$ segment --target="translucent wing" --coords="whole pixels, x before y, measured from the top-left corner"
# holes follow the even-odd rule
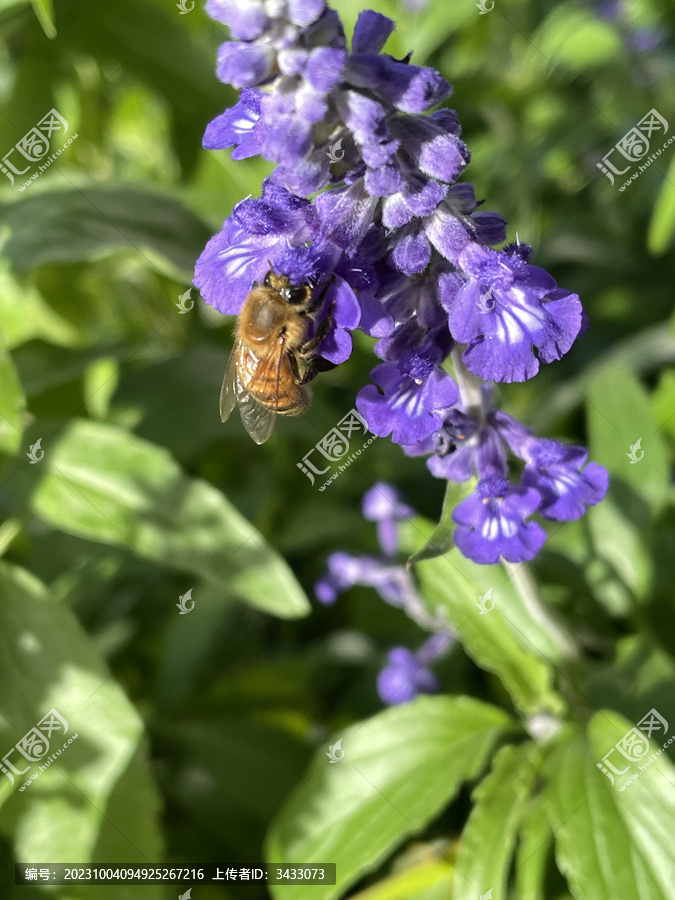
[[[272,435],[276,421],[281,371],[285,362],[284,344],[276,344],[264,359],[258,360],[250,379],[239,399],[239,409],[243,425],[253,440],[258,444],[262,444]],[[263,405],[258,398],[265,398],[272,406]]]
[[[240,340],[235,340],[229,359],[222,385],[220,395],[220,414],[222,423],[226,422],[237,403],[238,397],[240,393],[244,388],[239,379],[237,361],[241,354],[243,348]]]
[[[279,396],[280,375],[285,361],[284,347],[283,343],[275,344],[263,359],[257,358],[241,341],[236,340],[232,350],[222,385],[220,396],[220,415],[223,422],[227,421],[233,409],[238,405],[243,425],[248,433],[257,444],[263,444],[273,432],[277,413],[276,407]],[[270,406],[265,405],[257,398],[264,398]]]

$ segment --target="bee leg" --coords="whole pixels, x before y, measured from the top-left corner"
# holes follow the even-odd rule
[[[303,385],[315,379],[319,373],[329,371],[335,368],[337,364],[329,361],[321,357],[314,357],[308,361],[305,371],[298,383],[299,384]]]
[[[317,312],[322,306],[329,288],[335,280],[335,276],[331,275],[327,281],[316,287],[320,287],[321,289],[317,296],[311,300],[306,310],[307,315]]]
[[[332,302],[325,317],[318,327],[315,335],[303,344],[299,350],[299,355],[303,358],[310,358],[326,336],[332,323],[332,312],[334,304]]]

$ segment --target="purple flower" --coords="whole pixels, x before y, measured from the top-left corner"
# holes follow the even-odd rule
[[[442,412],[453,406],[458,398],[457,384],[437,364],[428,350],[423,347],[403,353],[398,362],[385,363],[378,366],[371,372],[371,377],[381,390],[373,385],[368,385],[360,391],[357,397],[357,409],[366,421],[371,432],[381,437],[393,432],[392,441],[401,444],[415,444],[430,436],[442,426],[443,417]]]
[[[256,90],[248,89],[242,91],[238,103],[211,122],[207,128],[203,141],[203,148],[213,150],[235,146],[232,156],[232,160],[240,160],[256,155],[260,153],[260,142],[256,129],[260,116],[260,109],[261,93]]]
[[[421,663],[416,655],[403,647],[396,647],[389,652],[387,657],[388,663],[378,675],[377,684],[378,693],[383,702],[389,705],[396,705],[410,701],[420,694],[436,692],[439,688],[438,680],[431,670]]]
[[[540,362],[534,352],[535,347],[541,360],[548,362],[561,358],[571,347],[582,326],[582,311],[578,296],[557,288],[554,279],[542,269],[527,265],[510,255],[479,247],[473,244],[460,256],[463,268],[469,277],[467,282],[456,294],[449,311],[450,330],[456,341],[470,345],[462,356],[469,370],[487,380],[512,382],[528,380],[538,372]]]
[[[383,482],[378,482],[365,493],[362,503],[362,509],[363,515],[366,520],[377,522],[378,539],[383,552],[388,556],[394,556],[398,546],[398,520],[410,518],[415,515],[414,509],[404,502],[400,493],[396,488]]]
[[[439,688],[438,680],[428,666],[432,662],[447,655],[455,642],[455,635],[443,631],[431,636],[414,655],[405,648],[399,647],[393,648],[388,655],[388,662],[378,676],[378,694],[385,704],[392,705],[407,702],[422,693],[435,693]]]
[[[545,533],[537,523],[525,521],[540,505],[540,495],[534,488],[512,487],[504,477],[493,475],[481,480],[475,493],[461,502],[454,510],[452,518],[458,526],[454,533],[454,541],[462,553],[475,562],[482,564],[497,564],[502,557],[510,562],[521,562],[532,559],[541,548],[545,540]]]
[[[593,461],[584,467],[588,454],[582,446],[565,446],[557,442],[545,439],[531,441],[527,449],[528,461],[522,476],[522,483],[524,487],[537,489],[541,496],[540,513],[544,518],[561,521],[569,521],[577,519],[584,514],[587,506],[596,505],[605,497],[608,487],[609,476],[605,468]]]
[[[386,560],[366,555],[356,556],[341,552],[330,554],[327,561],[328,571],[316,581],[314,588],[315,594],[323,605],[333,605],[339,594],[351,587],[358,585],[373,588],[385,602],[395,607],[401,607],[414,612],[424,608],[415,588],[410,573],[403,567]]]
[[[379,53],[384,47],[395,26],[393,20],[372,10],[365,10],[360,12],[354,31],[352,43],[352,51],[357,54],[370,53]]]

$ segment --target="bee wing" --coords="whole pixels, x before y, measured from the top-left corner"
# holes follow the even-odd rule
[[[245,393],[238,404],[242,421],[246,430],[258,446],[268,440],[274,429],[277,415],[276,411],[268,408],[259,403],[251,394]]]
[[[227,421],[232,411],[237,404],[238,398],[245,389],[239,377],[237,362],[241,352],[242,346],[240,340],[235,340],[229,359],[222,385],[220,395],[220,416],[223,423]]]
[[[285,354],[283,342],[275,345],[265,358],[259,361],[247,385],[239,398],[239,408],[242,421],[246,430],[254,441],[258,444],[262,444],[271,436],[276,422],[277,412],[275,408],[270,408],[260,403],[253,392],[257,389],[258,393],[278,401],[281,371],[285,360]]]
[[[220,415],[223,422],[227,421],[235,406],[239,407],[241,419],[247,432],[258,445],[264,443],[272,434],[276,420],[276,410],[263,405],[255,396],[255,393],[278,400],[280,377],[285,358],[283,343],[277,344],[268,353],[266,357],[257,360],[250,378],[245,382],[240,373],[250,370],[251,357],[245,345],[239,340],[235,340],[222,384],[220,396]]]

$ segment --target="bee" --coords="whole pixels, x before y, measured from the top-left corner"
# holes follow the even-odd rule
[[[309,407],[310,395],[307,385],[321,372],[334,368],[335,364],[316,355],[316,350],[327,333],[331,323],[332,303],[321,323],[317,322],[331,279],[315,297],[315,287],[308,283],[294,285],[288,278],[269,269],[262,284],[255,282],[245,301],[237,321],[234,343],[220,392],[220,415],[223,422],[227,421],[234,408],[238,406],[242,422],[247,432],[258,445],[263,443],[272,435],[277,415],[300,415]]]

